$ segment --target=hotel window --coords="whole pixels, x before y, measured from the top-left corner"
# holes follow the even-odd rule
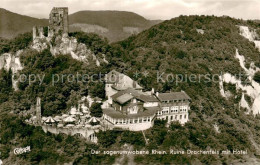
[[[169,111],[170,108],[168,107],[163,107],[163,111]]]
[[[171,112],[176,113],[178,112],[178,106],[172,106],[171,108]]]

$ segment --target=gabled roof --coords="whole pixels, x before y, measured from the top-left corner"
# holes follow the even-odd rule
[[[139,99],[145,102],[158,102],[159,101],[155,96],[151,95],[140,95]]]
[[[143,94],[142,93],[141,91],[134,90],[136,89],[129,88],[128,89],[121,91],[120,91],[110,97],[113,97],[111,98],[115,100],[117,98],[122,95],[126,94],[127,93],[135,97],[138,97]]]
[[[176,100],[185,100],[183,99],[187,100],[191,100],[191,99],[186,93],[182,91],[183,92],[179,92],[163,93],[159,93],[158,96],[157,96],[160,101]]]
[[[112,87],[117,90],[119,91],[122,90],[126,90],[127,88],[142,89],[142,88],[137,82],[133,80],[128,76],[122,73],[118,72],[114,70],[110,71],[110,72],[106,74],[105,79],[106,83],[109,84],[113,84]]]
[[[130,88],[127,89],[122,91],[120,91],[115,94],[111,96],[113,100],[114,100],[120,103],[122,103],[118,101],[118,99],[119,97],[124,96],[126,99],[127,95],[126,94],[130,95],[132,96],[131,99],[134,98],[135,98],[144,102],[157,102],[159,101],[156,97],[152,95],[148,95],[140,91]],[[128,101],[127,99],[127,101],[123,101],[122,104]],[[127,96],[129,97],[129,101],[130,99],[130,96]]]
[[[127,93],[124,94],[116,98],[115,101],[120,102],[118,103],[123,104],[127,102],[133,98],[133,96]]]

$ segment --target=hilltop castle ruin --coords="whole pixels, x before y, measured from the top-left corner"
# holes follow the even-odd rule
[[[51,11],[50,15],[49,16],[49,21],[48,36],[53,36],[51,35],[61,33],[64,34],[68,34],[69,29],[68,28],[68,8],[66,7],[54,7]]]
[[[54,7],[51,11],[49,15],[49,20],[48,33],[48,37],[52,37],[56,34],[59,34],[67,36],[69,31],[68,20],[68,8],[66,7]],[[44,31],[43,27],[35,27],[37,26],[33,27],[33,39],[39,39],[44,38]]]

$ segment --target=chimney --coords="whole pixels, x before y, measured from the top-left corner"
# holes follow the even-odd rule
[[[151,93],[152,96],[154,93],[154,88],[152,88]]]

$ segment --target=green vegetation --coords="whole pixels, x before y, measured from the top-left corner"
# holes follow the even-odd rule
[[[7,71],[6,71],[3,69],[1,69],[0,72],[0,88],[1,86],[0,91],[0,104],[5,102],[8,100],[9,92],[10,94],[13,90],[12,89],[12,72],[11,70]]]
[[[50,54],[49,48],[39,53],[37,51],[29,49],[25,49],[21,55],[21,61],[26,67],[19,73],[28,76],[33,75],[38,76],[35,81],[30,83],[28,80],[24,82],[19,83],[19,89],[23,91],[19,93],[15,93],[16,96],[19,95],[19,97],[16,97],[17,104],[15,106],[15,111],[19,112],[30,108],[30,105],[35,103],[35,97],[38,96],[42,98],[43,115],[52,115],[59,114],[67,110],[72,106],[76,106],[80,97],[85,96],[89,94],[94,97],[98,97],[103,98],[105,97],[104,87],[104,83],[97,77],[94,81],[100,81],[100,83],[93,83],[91,79],[82,80],[82,75],[87,75],[91,76],[94,74],[99,73],[103,74],[107,72],[106,66],[97,68],[94,63],[86,64],[77,61],[71,58],[70,56],[62,55],[55,57]],[[41,83],[40,78],[44,80]],[[78,79],[77,75],[81,75]]]
[[[0,17],[2,21],[1,20],[0,29],[1,29],[0,33],[0,37],[7,38],[9,39],[14,38],[18,35],[23,33],[32,31],[33,26],[47,26],[48,24],[48,20],[46,19],[38,19],[31,17],[23,15],[20,15],[1,8],[0,11]]]
[[[63,164],[69,162],[74,162],[74,164],[82,164],[84,162],[90,162],[94,164],[99,164],[103,162],[110,164],[114,162],[114,156],[102,156],[94,155],[90,154],[91,149],[98,150],[100,146],[85,143],[85,141],[76,137],[69,136],[61,134],[56,135],[49,133],[44,133],[41,127],[36,127],[28,125],[23,123],[22,119],[17,118],[17,116],[2,113],[0,116],[0,124],[1,128],[0,135],[1,140],[0,141],[0,153],[1,151],[0,159],[5,159],[11,157],[9,164],[21,162],[24,164]],[[19,155],[13,155],[13,149],[21,147],[26,147],[30,145],[30,152]]]
[[[120,132],[111,130],[107,130],[109,131],[101,131],[97,134],[98,140],[99,138],[99,143],[102,147],[106,148],[112,146],[110,145],[115,144],[116,141],[118,136],[120,135]]]
[[[32,39],[32,35],[29,31],[28,33],[21,34],[16,37],[15,38],[11,40],[7,40],[3,39],[0,38],[0,54],[10,52],[15,52],[19,50],[23,49],[29,46],[30,43],[31,45]]]
[[[259,70],[257,73],[256,72],[253,79],[257,82],[260,83],[260,72]]]
[[[90,108],[90,115],[96,117],[102,117],[103,113],[101,107],[102,103],[93,103],[91,107]]]
[[[74,24],[74,26],[71,26],[70,29],[72,31],[77,31],[84,30],[85,26],[90,25],[97,25],[107,29],[109,30],[106,32],[96,32],[100,35],[105,37],[109,39],[110,42],[113,42],[122,40],[130,36],[132,34],[128,32],[123,31],[125,27],[135,27],[141,30],[146,29],[160,22],[161,21],[154,21],[148,20],[141,16],[135,13],[123,11],[79,11],[69,16],[69,18],[70,24]]]

